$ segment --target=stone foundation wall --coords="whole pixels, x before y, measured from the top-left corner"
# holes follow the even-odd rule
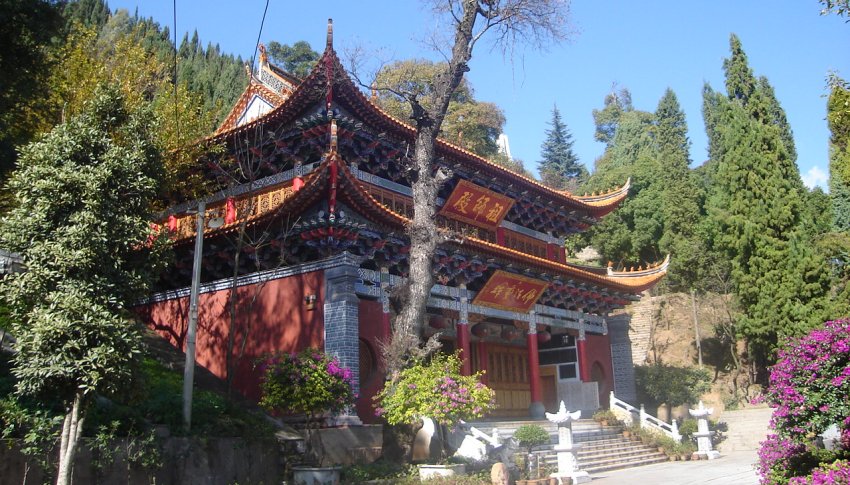
[[[207,439],[165,438],[160,442],[162,467],[149,470],[127,462],[127,440],[116,440],[112,463],[99,470],[92,467],[92,456],[87,447],[83,446],[74,463],[74,483],[109,485],[147,485],[154,483],[161,485],[229,485],[235,483],[280,484],[284,476],[284,461],[281,447],[276,440],[248,440],[237,438],[213,438]],[[31,463],[28,470],[26,457],[20,453],[13,442],[8,441],[0,445],[0,484],[38,485],[47,481],[43,471]]]

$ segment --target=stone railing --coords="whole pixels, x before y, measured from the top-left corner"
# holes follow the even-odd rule
[[[621,420],[628,424],[634,424],[636,419],[638,424],[641,428],[647,428],[653,430],[671,438],[677,442],[681,442],[682,437],[678,430],[677,422],[674,419],[671,425],[645,412],[643,404],[639,409],[626,402],[619,399],[615,396],[613,391],[611,391],[609,401],[609,409]]]

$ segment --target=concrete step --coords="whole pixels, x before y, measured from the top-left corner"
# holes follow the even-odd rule
[[[634,442],[622,437],[622,427],[602,426],[591,419],[583,419],[572,423],[573,441],[578,445],[577,456],[579,466],[590,473],[619,469],[665,461],[669,459],[654,448],[650,448],[639,442]],[[502,439],[510,438],[521,425],[534,424],[538,425],[549,431],[551,443],[544,446],[536,447],[533,453],[543,462],[551,466],[557,466],[557,454],[554,449],[554,444],[558,443],[557,426],[547,421],[535,420],[513,420],[511,421],[482,421],[469,424],[488,434],[492,434],[492,429],[497,428]]]

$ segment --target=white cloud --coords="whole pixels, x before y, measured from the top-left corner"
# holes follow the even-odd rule
[[[820,186],[823,190],[828,190],[828,174],[817,166],[814,166],[801,176],[804,183],[809,189],[813,189],[816,186]]]

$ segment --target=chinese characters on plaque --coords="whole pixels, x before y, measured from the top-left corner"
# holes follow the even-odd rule
[[[476,185],[462,179],[457,185],[448,199],[441,208],[440,214],[455,219],[484,228],[497,228],[514,203],[513,199]]]
[[[509,311],[522,312],[530,311],[548,286],[548,282],[510,273],[498,269],[478,293],[472,303],[476,305],[482,305]]]

